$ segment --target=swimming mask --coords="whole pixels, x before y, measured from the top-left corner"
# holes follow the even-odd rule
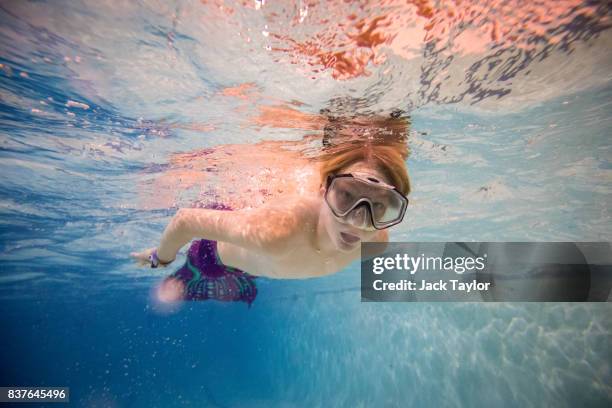
[[[361,215],[361,226],[366,217],[365,210],[369,213],[369,218],[373,227],[380,230],[388,228],[401,222],[404,216],[409,200],[394,186],[385,183],[370,174],[353,172],[348,174],[340,174],[328,176],[326,185],[325,200],[335,216],[341,218],[356,218],[357,215]]]

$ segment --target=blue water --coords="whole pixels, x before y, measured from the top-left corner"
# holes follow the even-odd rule
[[[485,97],[441,80],[439,87],[414,89],[404,74],[384,76],[385,68],[407,73],[419,65],[392,57],[369,77],[339,81],[322,72],[312,84],[310,76],[271,60],[251,43],[247,46],[227,34],[264,24],[249,10],[231,2],[237,13],[226,22],[205,23],[208,9],[198,3],[5,2],[0,9],[0,307],[0,386],[70,386],[72,407],[333,407],[609,406],[612,401],[612,315],[609,303],[502,303],[496,304],[360,303],[358,263],[332,276],[307,280],[258,280],[259,294],[251,309],[244,304],[199,301],[168,310],[153,302],[151,289],[169,270],[138,269],[128,258],[128,253],[155,245],[176,207],[192,204],[187,197],[167,208],[145,209],[142,205],[142,181],[165,170],[170,154],[230,143],[249,143],[261,140],[297,140],[305,131],[254,125],[247,120],[260,106],[299,100],[303,112],[316,113],[333,95],[369,95],[365,103],[371,108],[410,107],[413,125],[408,166],[414,186],[407,220],[390,235],[395,241],[611,241],[612,170],[610,133],[612,93],[609,28],[588,36],[575,35],[574,50],[552,47],[549,56],[523,64],[501,53],[502,61],[526,75],[507,78],[493,75],[478,86],[510,90]],[[260,95],[249,101],[218,97],[223,88],[254,82]],[[201,133],[170,125],[196,122],[214,125],[214,130]],[[441,94],[464,95],[451,104],[435,98]]]

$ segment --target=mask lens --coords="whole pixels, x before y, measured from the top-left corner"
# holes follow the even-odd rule
[[[375,222],[384,224],[392,222],[398,219],[401,215],[403,206],[403,202],[396,192],[389,190],[387,190],[386,194],[376,199],[373,203],[374,210],[373,214]]]
[[[358,199],[358,198],[355,194],[354,188],[351,188],[351,184],[346,182],[343,178],[336,178],[332,183],[328,192],[327,197],[328,202],[338,215],[343,215],[348,212]]]

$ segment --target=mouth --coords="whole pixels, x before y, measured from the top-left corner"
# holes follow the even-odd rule
[[[340,235],[342,240],[347,243],[349,244],[353,244],[360,241],[360,238],[357,236],[352,234],[344,233],[346,232],[341,232]]]

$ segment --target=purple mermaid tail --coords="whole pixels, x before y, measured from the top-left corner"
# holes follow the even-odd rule
[[[171,285],[179,291],[178,296],[180,300],[195,301],[213,299],[223,301],[246,301],[250,307],[257,294],[257,289],[255,283],[256,276],[251,275],[241,270],[223,264],[218,255],[216,241],[203,239],[192,241],[185,264],[171,275],[163,279],[162,288]],[[213,209],[230,209],[220,204],[216,204]]]

